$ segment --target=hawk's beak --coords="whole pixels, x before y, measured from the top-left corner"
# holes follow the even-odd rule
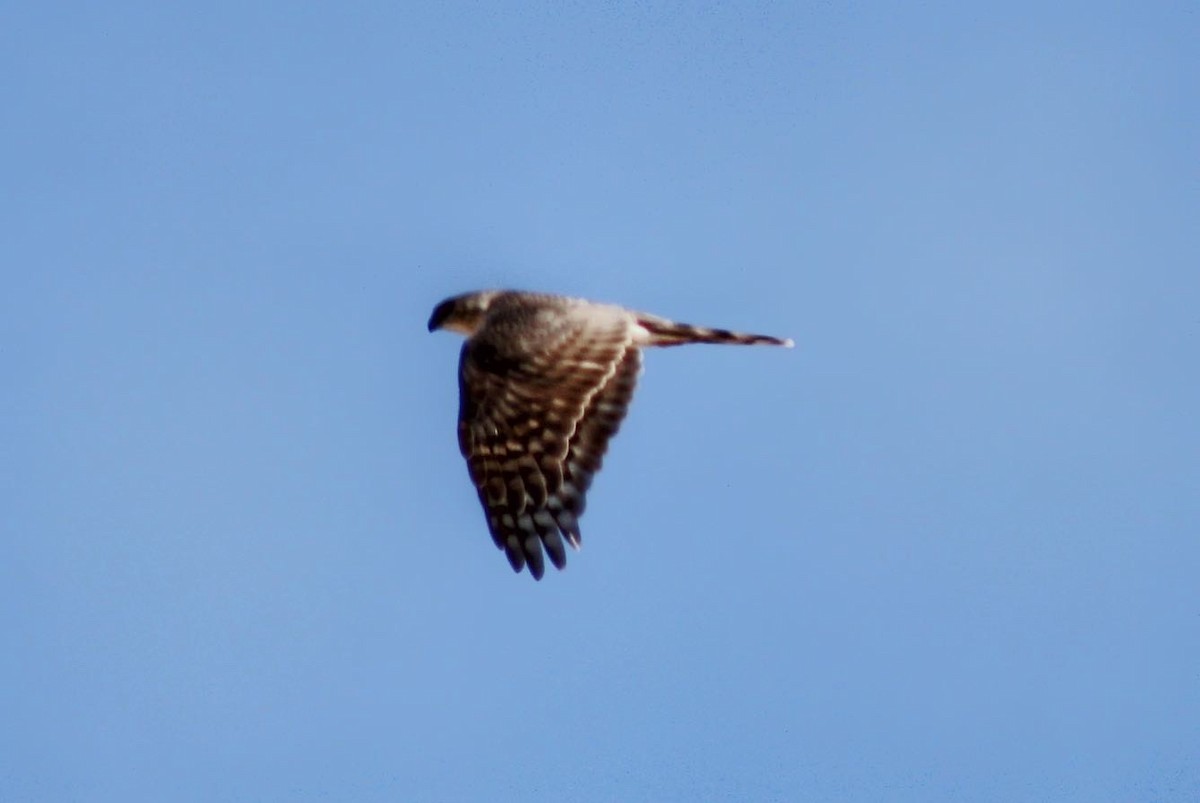
[[[437,305],[432,313],[428,323],[428,330],[431,332],[443,328],[443,325],[454,309],[453,299],[449,299]]]

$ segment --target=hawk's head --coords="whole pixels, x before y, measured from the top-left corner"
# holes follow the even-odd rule
[[[428,328],[430,332],[440,329],[454,331],[469,336],[473,334],[480,325],[492,300],[500,291],[490,290],[462,294],[448,298],[436,306],[428,322]]]

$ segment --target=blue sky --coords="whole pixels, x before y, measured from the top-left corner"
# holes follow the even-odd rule
[[[16,801],[301,800],[1194,800],[1200,792],[1200,253],[1200,16],[1188,3],[622,5],[180,4],[13,4],[0,34],[3,256],[0,330],[0,799]],[[527,287],[613,301],[682,320],[794,337],[795,351],[698,347],[650,353],[635,404],[590,494],[582,551],[540,583],[513,574],[491,543],[455,443],[457,337],[424,331],[432,305],[449,294],[489,286]]]

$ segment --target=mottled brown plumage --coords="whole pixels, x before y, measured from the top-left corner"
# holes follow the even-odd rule
[[[586,494],[600,466],[610,438],[617,432],[631,399],[641,365],[640,347],[708,343],[792,345],[790,340],[685,325],[615,306],[559,296],[511,291],[485,291],[452,297],[436,307],[429,321],[429,331],[442,328],[468,335],[460,356],[459,445],[480,498],[492,537],[517,573],[527,566],[535,580],[544,575],[544,553],[559,570],[567,563],[563,538],[578,550],[581,538],[578,520],[584,510]]]

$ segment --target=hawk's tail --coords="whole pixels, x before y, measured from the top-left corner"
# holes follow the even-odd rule
[[[740,333],[722,329],[708,328],[679,323],[644,314],[638,314],[637,322],[648,334],[647,345],[664,347],[695,343],[750,345],[761,344],[781,346],[790,348],[794,345],[792,339],[783,339],[764,335]]]

